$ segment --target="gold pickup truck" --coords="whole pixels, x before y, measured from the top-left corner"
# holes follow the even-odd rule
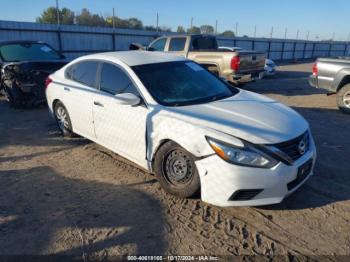
[[[173,35],[171,36],[163,36],[152,41],[146,49],[150,51],[162,51],[183,56],[196,62],[206,67],[210,71],[225,79],[235,84],[240,84],[258,78],[260,73],[264,72],[264,68],[266,56],[265,53],[253,51],[241,50],[231,49],[233,50],[218,48],[218,44],[215,36],[209,35]]]

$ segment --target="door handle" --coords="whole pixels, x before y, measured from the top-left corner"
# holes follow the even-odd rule
[[[98,106],[103,107],[103,104],[99,103],[101,102],[95,101],[94,100],[94,105]]]
[[[70,91],[70,88],[66,87],[64,87],[65,92],[66,91]]]

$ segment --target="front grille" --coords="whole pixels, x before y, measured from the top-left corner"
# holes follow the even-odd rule
[[[274,145],[278,149],[285,154],[294,161],[296,160],[306,153],[309,149],[310,140],[308,131],[294,139]],[[305,144],[305,148],[303,152],[300,150],[299,146],[302,140]]]
[[[234,192],[229,199],[229,201],[243,201],[250,200],[264,190],[262,189],[249,189],[247,190],[239,190]]]

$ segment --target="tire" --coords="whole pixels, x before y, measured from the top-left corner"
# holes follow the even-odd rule
[[[4,87],[3,91],[7,101],[9,103],[10,107],[15,108],[20,108],[21,106],[21,99],[19,91],[15,89],[16,87],[11,86],[13,87],[4,86]]]
[[[60,131],[64,137],[73,137],[74,135],[70,118],[67,110],[63,104],[63,103],[59,101],[55,104],[54,109],[54,114],[56,122]]]
[[[160,184],[165,191],[169,193],[183,198],[187,198],[195,195],[199,192],[200,188],[200,180],[199,176],[198,171],[195,164],[195,158],[188,152],[176,143],[170,141],[165,143],[157,152],[154,161],[154,166],[155,175]]]
[[[348,84],[344,86],[337,92],[337,102],[338,108],[342,111],[347,114],[350,114],[350,84]]]

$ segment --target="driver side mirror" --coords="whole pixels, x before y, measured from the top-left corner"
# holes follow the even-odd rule
[[[115,99],[116,103],[122,105],[126,105],[135,106],[140,104],[141,102],[141,101],[140,97],[134,94],[130,93],[120,93],[115,95]]]

